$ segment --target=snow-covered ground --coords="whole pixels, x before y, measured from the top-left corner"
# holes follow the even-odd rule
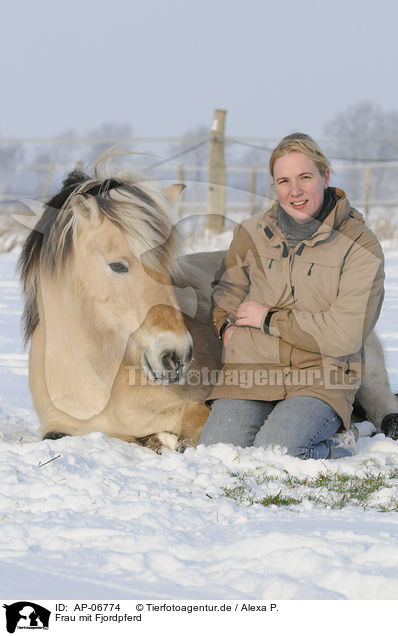
[[[303,461],[262,449],[238,449],[228,445],[190,449],[183,454],[172,452],[159,456],[150,451],[100,434],[40,442],[38,421],[31,403],[28,387],[27,353],[22,349],[20,331],[21,298],[14,272],[17,254],[0,254],[0,419],[0,597],[4,599],[193,599],[398,599],[398,443],[380,435],[360,438],[356,457],[329,462]],[[386,299],[377,330],[385,347],[388,370],[393,390],[398,391],[398,329],[395,317],[398,306],[398,252],[388,252],[387,261]],[[380,484],[362,505],[354,499],[339,508],[339,487],[321,485],[326,474],[348,482],[380,479]],[[288,505],[263,505],[266,496],[282,494],[296,499]]]

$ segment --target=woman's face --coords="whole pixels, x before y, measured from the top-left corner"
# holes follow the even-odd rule
[[[317,214],[322,206],[324,198],[324,190],[329,186],[330,172],[327,168],[325,174],[321,175],[315,163],[302,152],[292,152],[277,159],[274,165],[274,183],[280,205],[297,223],[306,223]]]

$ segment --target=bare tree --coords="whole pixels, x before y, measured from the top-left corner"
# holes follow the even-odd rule
[[[207,168],[209,148],[207,143],[201,143],[201,141],[205,141],[209,139],[209,127],[202,124],[185,131],[180,142],[171,144],[168,149],[168,154],[171,158],[181,153],[181,162],[192,168],[186,175],[186,179],[196,182],[200,182],[204,172]],[[174,162],[179,162],[178,156],[174,158]]]
[[[385,111],[377,104],[371,101],[363,101],[350,106],[324,125],[324,135],[332,140],[328,143],[328,152],[329,156],[342,159],[352,160],[353,164],[350,169],[347,168],[342,176],[350,192],[350,197],[359,197],[365,186],[363,161],[375,162],[374,163],[391,160],[398,159],[398,111]],[[378,168],[373,165],[371,187],[374,197],[382,196],[386,198],[391,194],[393,182],[397,177],[397,167],[388,168],[384,165]]]
[[[23,185],[23,179],[21,179],[20,169],[24,160],[25,150],[23,144],[15,142],[6,145],[0,144],[0,188],[2,192],[8,192],[12,193],[16,192],[23,193],[24,189],[20,189]]]
[[[128,139],[133,138],[133,131],[131,125],[127,123],[106,122],[88,131],[87,136],[92,139],[97,139],[100,141],[91,144],[91,149],[95,156],[99,156],[107,151],[112,147],[123,144]]]
[[[341,157],[351,157],[365,159],[386,159],[398,156],[398,111],[385,111],[376,103],[369,101],[363,101],[348,107],[347,109],[339,113],[325,125],[324,132],[326,136],[339,139],[338,151]]]

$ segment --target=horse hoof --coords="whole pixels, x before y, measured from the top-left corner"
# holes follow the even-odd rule
[[[196,444],[192,441],[194,440],[186,439],[179,439],[176,446],[176,451],[181,452],[179,453],[184,453],[187,448],[194,447],[195,445]]]
[[[398,440],[398,413],[390,413],[383,418],[381,425],[381,431],[385,436],[393,439],[394,440]]]
[[[60,432],[49,432],[42,438],[44,442],[44,440],[55,440],[65,437],[63,436],[67,436],[68,435]]]
[[[161,452],[166,452],[170,450],[176,450],[178,439],[177,435],[172,433],[162,432],[163,433],[158,433],[158,438],[162,446]]]
[[[149,448],[155,452],[160,455],[168,451],[176,449],[177,441],[177,436],[174,434],[168,433],[162,432],[164,433],[153,434],[143,437],[135,439],[139,445]]]

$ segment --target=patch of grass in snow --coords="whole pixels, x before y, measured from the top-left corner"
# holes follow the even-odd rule
[[[392,468],[386,471],[378,470],[374,472],[367,467],[364,473],[360,474],[343,473],[324,470],[314,477],[298,477],[287,473],[283,476],[272,475],[265,472],[257,473],[231,473],[232,485],[222,489],[222,495],[232,499],[243,505],[255,505],[287,507],[299,505],[306,501],[331,509],[341,509],[349,505],[369,509],[375,509],[381,512],[398,512],[398,468]],[[264,493],[264,484],[268,492]]]
[[[282,506],[296,505],[302,502],[302,500],[297,499],[288,495],[282,493],[282,489],[278,493],[274,494],[267,495],[257,502],[258,503],[266,507],[271,505]]]
[[[233,499],[238,502],[247,505],[260,504],[264,506],[269,506],[273,505],[282,506],[296,505],[302,502],[302,499],[298,499],[282,492],[282,488],[277,492],[270,493],[260,498],[257,497],[254,489],[249,482],[252,481],[252,477],[245,473],[241,474],[231,473],[235,483],[230,487],[223,487],[222,492],[223,496]],[[254,478],[255,485],[262,485],[268,482],[274,481],[274,477],[263,474]]]

